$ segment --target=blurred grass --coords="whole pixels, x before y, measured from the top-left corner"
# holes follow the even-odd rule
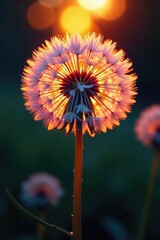
[[[0,213],[0,235],[3,240],[14,240],[28,232],[32,234],[35,230],[35,226],[24,219],[8,204],[4,194],[5,189],[8,188],[18,198],[19,191],[21,183],[32,173],[41,171],[50,173],[56,176],[60,179],[65,190],[65,195],[61,202],[60,206],[56,208],[50,208],[49,213],[49,219],[51,222],[71,230],[72,196],[72,188],[74,156],[74,135],[65,136],[64,132],[54,131],[47,131],[40,122],[35,122],[30,114],[26,111],[20,88],[20,82],[16,83],[3,76],[1,79],[0,100],[1,104],[0,109],[1,114],[0,135],[0,152],[1,156],[0,167],[0,180],[1,184],[0,193],[0,205],[5,206]],[[111,214],[122,220],[121,211],[125,208],[130,220],[125,222],[126,226],[132,235],[138,223],[141,213],[145,195],[150,167],[152,151],[141,145],[136,139],[133,131],[135,120],[143,108],[146,107],[149,101],[139,101],[133,108],[133,112],[129,114],[127,119],[121,122],[120,126],[105,134],[101,134],[92,139],[89,135],[84,136],[84,167],[83,190],[83,220],[86,224],[94,214],[100,212],[100,215]],[[160,206],[159,202],[160,194],[158,187],[160,180],[158,177],[156,190],[152,207],[151,216],[152,221],[150,223],[149,228],[154,240],[154,231],[156,236],[160,234],[159,226],[160,222]],[[56,240],[65,239],[60,234],[52,233]],[[99,231],[91,229],[90,236],[94,239],[94,231]]]

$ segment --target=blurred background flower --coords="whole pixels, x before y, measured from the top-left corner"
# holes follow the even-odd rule
[[[28,180],[22,183],[21,188],[20,198],[24,205],[37,208],[46,208],[48,204],[50,204],[54,206],[58,206],[61,197],[62,197],[64,192],[61,186],[60,182],[57,178],[46,173],[38,173],[31,175],[28,179]]]
[[[153,194],[156,183],[157,176],[159,168],[160,156],[160,105],[157,104],[150,106],[141,112],[140,116],[136,122],[135,127],[135,132],[137,136],[138,140],[139,140],[144,144],[148,146],[153,147],[153,158],[151,162],[150,173],[149,181],[146,196],[145,202],[144,204],[142,217],[139,229],[139,238],[137,239],[145,239],[147,232],[147,228],[149,220],[149,213],[151,212],[150,208],[152,208],[152,202]]]
[[[63,195],[64,194],[64,190],[62,189],[60,181],[54,176],[47,173],[41,172],[37,173],[35,173],[29,176],[29,178],[21,184],[20,199],[24,207],[29,207],[35,210],[36,210],[36,214],[39,218],[40,219],[45,221],[48,217],[48,209],[49,205],[56,207],[59,205],[60,199]],[[37,223],[36,226],[36,231],[35,238],[41,240],[46,239],[47,234],[47,230],[44,225]],[[54,214],[53,212],[53,216],[54,218]]]
[[[160,150],[160,105],[156,104],[158,105],[153,105],[142,111],[137,121],[135,126],[135,130],[137,137],[143,144],[154,147],[155,148],[159,148]]]
[[[84,229],[85,233],[84,239],[116,240],[111,234],[115,222],[111,221],[104,230],[101,224],[103,217],[114,217],[132,237],[139,221],[145,197],[152,152],[151,148],[144,148],[136,139],[133,128],[136,120],[142,110],[148,106],[159,102],[159,96],[160,86],[159,75],[160,9],[160,2],[151,0],[124,0],[105,1],[105,5],[93,8],[94,4],[87,0],[84,2],[89,3],[87,8],[75,0],[56,1],[12,0],[0,0],[0,21],[1,29],[0,48],[1,52],[0,65],[0,78],[1,82],[0,95],[0,110],[1,114],[0,135],[0,180],[1,184],[0,193],[4,198],[4,189],[9,188],[18,198],[19,184],[35,172],[47,172],[52,175],[53,171],[62,182],[65,190],[65,195],[60,205],[55,208],[50,206],[48,220],[67,229],[71,229],[72,199],[72,186],[73,152],[74,140],[73,136],[64,137],[63,133],[48,131],[39,123],[35,122],[25,109],[20,87],[22,70],[26,60],[31,57],[31,52],[46,40],[55,35],[78,30],[83,32],[94,31],[103,35],[105,39],[109,38],[118,43],[117,48],[124,50],[134,64],[134,68],[139,78],[138,87],[137,103],[133,106],[133,110],[126,120],[116,129],[105,134],[97,135],[92,139],[86,135],[84,140],[86,149],[84,159],[83,214]],[[32,234],[35,230],[35,226],[19,215],[10,205],[6,204],[6,200],[0,199],[2,211],[0,215],[0,238],[4,240],[16,240],[24,234]],[[160,191],[155,191],[152,210],[148,229],[147,240],[159,240],[160,236]],[[55,240],[65,240],[62,235],[54,232]],[[35,7],[31,8],[36,2],[41,9],[34,11]],[[48,231],[48,239],[53,239],[53,232]],[[158,176],[157,185],[160,185],[160,176]],[[106,9],[110,1],[110,7]],[[121,8],[121,13],[117,13]],[[65,15],[69,10],[69,15]],[[112,226],[108,233],[108,228]],[[37,27],[37,19],[39,19]]]

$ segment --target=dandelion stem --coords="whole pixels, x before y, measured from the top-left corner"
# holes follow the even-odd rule
[[[153,158],[151,167],[151,171],[148,186],[147,193],[144,206],[142,217],[140,225],[140,229],[139,233],[138,240],[144,240],[145,238],[146,229],[147,225],[148,219],[150,208],[151,203],[154,189],[155,185],[156,178],[158,170],[160,154],[160,151],[155,151]]]
[[[38,240],[44,240],[45,226],[39,223],[37,223],[37,232]],[[40,211],[39,214],[39,216],[38,216],[40,219],[45,221],[46,211]]]
[[[72,235],[71,233],[60,227],[58,227],[55,223],[54,225],[47,222],[41,219],[34,215],[23,207],[24,206],[21,206],[13,196],[7,188],[6,193],[8,198],[10,202],[15,208],[15,209],[26,217],[27,217],[33,221],[37,223],[39,223],[43,225],[52,229],[54,229],[63,233],[66,235],[71,237]]]
[[[82,121],[78,121],[77,119],[76,126],[75,145],[75,157],[74,176],[73,197],[73,236],[74,240],[82,240],[81,225],[81,202],[82,184],[82,176],[83,158],[83,144],[82,125]]]

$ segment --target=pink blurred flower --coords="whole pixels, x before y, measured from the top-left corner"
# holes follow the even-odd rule
[[[21,188],[21,192],[20,197],[24,204],[30,206],[40,207],[44,207],[50,204],[54,206],[58,206],[61,197],[62,197],[64,192],[62,188],[59,180],[55,177],[46,173],[37,173],[30,176],[27,181],[23,182]]]
[[[137,137],[142,143],[146,145],[160,148],[160,104],[156,104],[158,105],[153,105],[147,108],[143,111],[141,112],[140,116],[137,120],[136,124],[135,125],[135,132]]]
[[[97,133],[104,132],[119,124],[120,120],[127,117],[126,113],[131,111],[131,106],[135,101],[136,90],[135,83],[138,77],[132,71],[132,64],[128,58],[125,59],[125,54],[123,50],[116,50],[116,44],[110,40],[102,41],[102,36],[95,33],[89,33],[83,36],[77,33],[70,35],[67,34],[63,37],[53,37],[50,41],[46,41],[44,46],[33,52],[32,59],[27,61],[28,65],[24,69],[22,80],[22,89],[25,100],[25,107],[34,114],[34,120],[43,120],[44,124],[49,130],[56,129],[60,130],[65,129],[67,134],[71,132],[75,133],[75,124],[77,120],[82,121],[83,134],[87,131],[92,137]]]

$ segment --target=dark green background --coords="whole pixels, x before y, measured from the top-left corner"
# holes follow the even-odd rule
[[[143,146],[136,139],[134,132],[134,124],[141,110],[154,103],[159,103],[160,81],[160,4],[159,0],[127,0],[127,10],[122,17],[112,22],[108,22],[100,20],[95,20],[105,38],[111,38],[118,43],[118,49],[123,48],[128,56],[134,63],[134,69],[139,77],[137,102],[133,107],[132,112],[125,121],[122,121],[120,126],[105,134],[97,135],[94,139],[85,134],[84,141],[84,151],[83,204],[83,220],[84,240],[118,240],[133,239],[140,219],[145,196],[153,151]],[[27,24],[25,16],[27,8],[32,1],[22,0],[0,0],[0,22],[1,26],[0,51],[0,79],[1,83],[0,92],[0,205],[0,240],[33,240],[36,229],[35,225],[18,214],[7,201],[4,190],[8,187],[18,200],[21,183],[31,174],[41,171],[50,173],[56,176],[61,180],[65,193],[60,205],[56,208],[49,208],[48,220],[71,231],[72,196],[74,149],[74,135],[66,136],[63,132],[53,131],[48,131],[39,123],[35,122],[30,114],[26,111],[20,88],[22,71],[26,60],[30,56],[33,49],[38,47],[46,39],[52,37],[51,28],[44,31],[36,31]],[[160,240],[160,179],[158,175],[147,233],[147,240]],[[46,239],[65,240],[64,235],[57,233],[53,233],[49,230]],[[109,219],[110,224],[107,230],[103,227],[104,219]],[[60,21],[57,15],[56,21]],[[128,237],[124,238],[126,233]]]

